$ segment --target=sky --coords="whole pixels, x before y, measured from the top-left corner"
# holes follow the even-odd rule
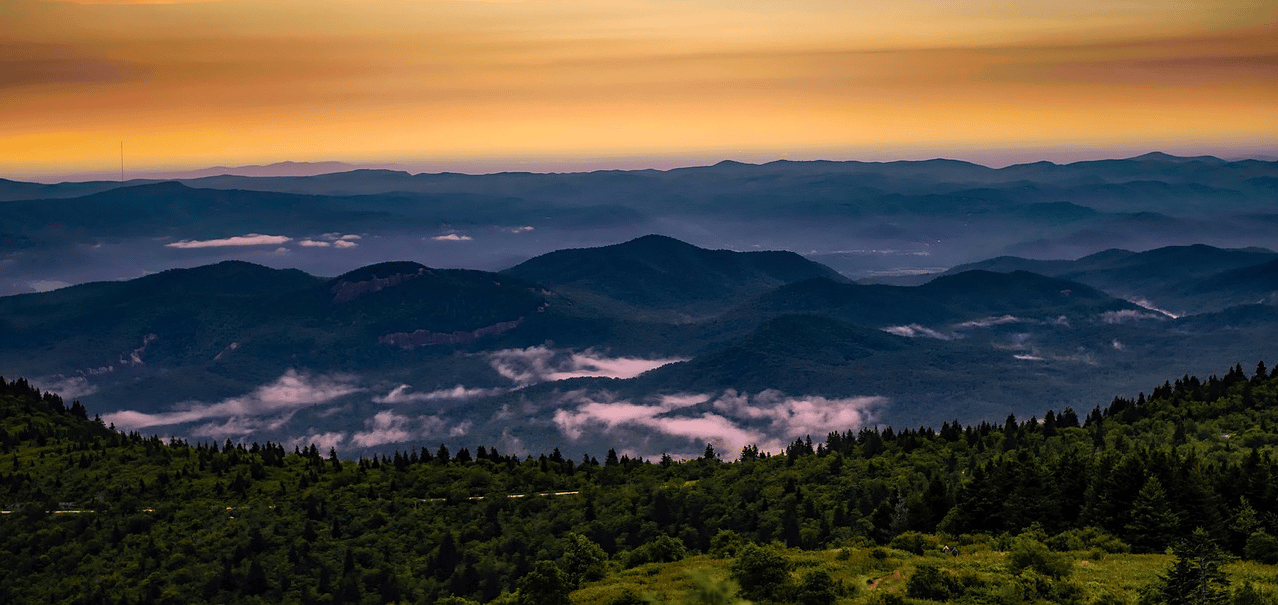
[[[882,3],[834,0],[0,0],[0,178],[80,173],[119,173],[122,149],[126,172],[295,161],[338,161],[461,170],[671,167],[729,159],[914,159],[952,157],[996,165],[1020,161],[1120,157],[1156,150],[1235,157],[1278,154],[1278,4],[1275,0],[894,0]]]

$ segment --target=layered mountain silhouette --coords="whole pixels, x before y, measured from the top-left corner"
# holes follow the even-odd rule
[[[462,436],[492,443],[511,439],[540,448],[592,446],[592,433],[577,426],[640,431],[649,447],[681,451],[713,436],[695,427],[729,425],[780,438],[804,415],[874,402],[863,417],[896,424],[921,424],[948,417],[968,421],[1087,405],[1163,376],[1263,358],[1278,334],[1278,314],[1272,304],[1234,305],[1263,293],[1275,272],[1272,252],[1193,246],[1134,253],[1115,249],[1074,261],[1043,262],[1002,257],[910,287],[851,283],[828,267],[788,252],[740,252],[704,249],[667,236],[649,235],[615,245],[552,251],[498,272],[438,268],[410,261],[372,264],[329,278],[237,261],[171,270],[128,281],[92,283],[42,293],[0,297],[0,374],[34,376],[37,385],[72,392],[92,411],[117,421],[193,437],[297,439],[364,432],[357,448]],[[1174,319],[1114,295],[1111,287],[1162,285],[1169,292],[1192,283],[1201,306],[1216,311]]]
[[[1274,262],[1278,254],[1266,249],[1222,249],[1204,245],[1164,247],[1140,253],[1116,249],[1104,251],[1072,261],[1043,261],[1012,257],[1002,257],[955,267],[949,273],[959,273],[979,269],[1002,272],[1024,270],[1078,281],[1120,296],[1143,301],[1176,314],[1216,311],[1235,305],[1271,301],[1278,288]]]
[[[625,243],[598,248],[560,250],[536,257],[509,269],[505,273],[540,283],[572,299],[593,313],[665,317],[684,320],[713,317],[739,301],[760,295],[775,287],[812,278],[822,278],[841,282],[847,280],[829,267],[810,261],[795,253],[775,251],[743,252],[703,249],[666,236],[649,235]]]
[[[361,169],[310,176],[256,176],[216,175],[178,180],[41,184],[0,180],[0,258],[7,270],[0,278],[0,293],[18,293],[93,279],[124,279],[163,269],[232,259],[299,268],[327,276],[390,258],[412,258],[431,266],[500,270],[557,249],[599,247],[660,232],[707,249],[791,250],[856,279],[914,274],[1005,255],[1035,258],[1079,258],[1109,248],[1148,249],[1205,242],[1221,248],[1278,247],[1278,208],[1272,183],[1278,182],[1278,162],[1148,154],[1134,158],[1065,164],[1039,162],[996,169],[954,160],[884,162],[780,161],[757,165],[734,162],[671,170],[598,171],[583,173],[413,174],[400,170]],[[169,245],[186,241],[223,240],[251,234],[272,234],[287,264],[268,258],[277,248],[228,245],[191,249]],[[328,234],[359,235],[362,239],[341,249],[313,244]]]

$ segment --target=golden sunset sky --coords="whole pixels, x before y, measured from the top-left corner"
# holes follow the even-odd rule
[[[614,158],[619,164],[652,161],[633,158],[840,159],[947,157],[979,159],[1001,151],[1030,160],[1072,150],[1101,157],[1155,150],[1243,155],[1278,151],[1278,2],[1271,0],[1160,1],[1148,0],[544,0],[0,0],[0,177],[118,170],[121,141],[130,171],[326,160],[478,166]]]

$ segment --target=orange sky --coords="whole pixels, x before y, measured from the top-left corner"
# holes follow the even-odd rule
[[[999,149],[1051,156],[1054,149],[1109,150],[1278,154],[1278,4],[1271,0],[1177,2],[1144,0],[895,0],[879,3],[832,0],[333,0],[89,1],[1,0],[0,5],[0,178],[117,170],[122,140],[130,170],[297,161],[399,162],[427,166],[432,162],[643,157],[883,159],[889,157],[981,157]]]

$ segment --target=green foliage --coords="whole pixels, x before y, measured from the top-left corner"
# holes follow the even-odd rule
[[[1264,531],[1256,531],[1249,536],[1245,546],[1244,554],[1247,559],[1271,565],[1278,564],[1278,539]]]
[[[756,600],[775,600],[789,588],[791,566],[788,560],[772,547],[766,545],[762,546],[751,543],[743,548],[731,566],[732,577],[739,583],[746,597]]]
[[[1223,436],[1243,426],[1278,428],[1278,378],[1258,380],[1232,372],[1225,379],[1179,380],[1138,406],[1115,403],[1113,416],[1096,409],[1083,428],[1061,428],[1050,439],[1028,424],[907,430],[870,429],[830,434],[822,444],[799,443],[785,455],[758,455],[743,461],[648,463],[619,455],[613,465],[569,461],[560,454],[523,458],[458,445],[351,461],[311,446],[288,451],[280,444],[193,444],[113,431],[23,381],[0,382],[0,509],[18,511],[0,516],[0,550],[13,573],[0,574],[0,594],[6,602],[72,602],[76,599],[158,602],[168,593],[180,600],[219,603],[360,600],[371,602],[435,602],[451,596],[481,603],[529,601],[541,586],[601,595],[598,605],[623,597],[623,588],[595,591],[617,574],[630,579],[623,587],[640,596],[652,588],[638,579],[667,576],[661,561],[678,568],[671,591],[690,589],[684,566],[718,565],[713,573],[732,575],[750,599],[793,602],[824,597],[823,571],[847,605],[850,586],[880,585],[857,592],[853,602],[898,598],[930,574],[919,562],[935,565],[952,598],[984,602],[1076,598],[1075,580],[1093,601],[1103,597],[1087,570],[1125,565],[1126,538],[1146,534],[1134,503],[1161,501],[1183,524],[1204,522],[1236,553],[1260,562],[1273,548],[1278,462],[1272,449],[1250,450]],[[966,533],[939,538],[917,530],[921,510],[947,503],[939,494],[954,496],[945,515]],[[874,545],[877,509],[905,524],[888,547]],[[1247,576],[1267,599],[1272,571],[1249,561]],[[1166,436],[1185,424],[1185,443],[1173,446]],[[1017,431],[1018,448],[1004,451],[1005,433]],[[960,546],[960,557],[936,552],[941,543]],[[610,561],[641,567],[608,575]],[[1134,601],[1136,585],[1125,585],[1114,594]],[[761,546],[793,540],[803,550]],[[575,493],[511,499],[508,494]],[[1074,565],[1064,551],[1092,561]],[[1161,587],[1146,602],[1164,599]],[[1135,423],[1122,420],[1134,408]]]
[[[681,539],[664,535],[662,535],[632,551],[626,556],[626,567],[634,567],[645,564],[677,561],[687,556],[688,551]]]
[[[570,605],[569,595],[571,587],[565,575],[554,563],[546,561],[538,561],[533,570],[519,581],[517,596],[517,605]]]
[[[800,605],[832,605],[839,596],[839,591],[828,572],[818,569],[806,572],[797,589],[796,602]]]
[[[1167,605],[1222,605],[1229,602],[1228,580],[1221,569],[1226,557],[1207,533],[1199,527],[1188,537],[1174,547],[1175,561],[1172,567],[1161,579],[1162,596]]]
[[[1063,579],[1069,576],[1073,567],[1073,561],[1066,555],[1052,552],[1046,545],[1032,538],[1023,536],[1016,539],[1008,554],[1008,564],[1019,573],[1029,570],[1055,580]]]
[[[728,558],[736,556],[746,542],[737,532],[730,530],[720,530],[715,535],[711,542],[711,546],[710,553],[716,556]]]
[[[1270,605],[1274,601],[1268,598],[1257,589],[1252,582],[1241,582],[1233,591],[1230,601],[1231,605]]]
[[[1074,551],[1089,550],[1102,553],[1124,553],[1131,552],[1131,547],[1121,540],[1105,531],[1095,527],[1090,526],[1082,528],[1070,529],[1053,536],[1048,537],[1044,542],[1054,551]]]
[[[570,533],[565,537],[564,552],[561,564],[567,581],[574,589],[580,586],[583,582],[597,580],[603,578],[607,571],[607,554],[601,547],[583,535],[575,533]]]
[[[739,585],[731,579],[718,577],[704,572],[694,572],[689,575],[695,586],[693,590],[686,594],[683,600],[684,605],[750,605],[748,601],[738,597]]]
[[[1162,552],[1175,535],[1180,522],[1176,514],[1170,510],[1170,501],[1158,477],[1150,477],[1137,495],[1132,505],[1131,520],[1125,528],[1135,552]]]
[[[900,534],[893,538],[889,544],[893,548],[906,551],[918,555],[922,555],[925,551],[938,549],[940,544],[939,540],[935,536],[914,531],[908,531]]]
[[[921,564],[916,567],[907,584],[907,593],[909,597],[939,601],[948,601],[961,595],[962,588],[956,579],[933,564]]]

